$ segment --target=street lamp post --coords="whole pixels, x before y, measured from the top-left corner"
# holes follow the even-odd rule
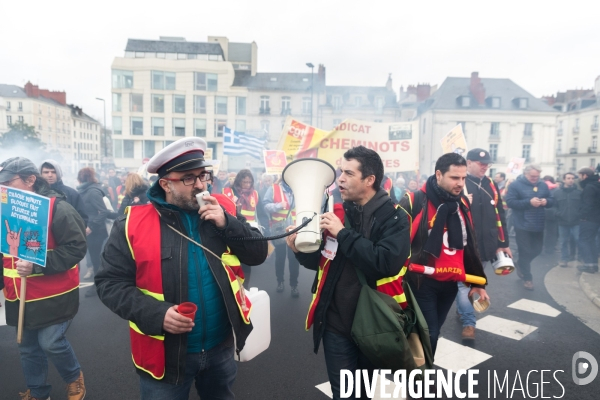
[[[311,90],[310,117],[310,125],[314,124],[313,123],[313,104],[314,84],[314,75],[313,70],[314,72],[314,66],[311,62],[307,63],[306,64],[307,67],[311,68]]]
[[[106,152],[106,111],[105,100],[102,98],[97,98],[95,99],[103,102],[104,114],[104,123],[102,135],[102,144],[104,156],[104,160],[106,160],[107,153]],[[102,161],[102,151],[101,154],[101,165],[103,164]]]

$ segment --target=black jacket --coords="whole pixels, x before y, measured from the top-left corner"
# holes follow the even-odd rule
[[[108,236],[106,228],[106,221],[109,211],[106,207],[103,198],[106,194],[99,183],[85,183],[77,187],[84,204],[84,209],[88,216],[87,226],[91,229],[92,233],[95,237],[104,239]]]
[[[118,210],[118,214],[124,214],[126,207],[134,205],[139,205],[148,204],[149,200],[146,193],[149,188],[147,185],[143,185],[132,190],[131,195],[124,197]],[[135,197],[139,198],[139,202],[134,202]]]
[[[55,183],[50,185],[51,189],[62,193],[65,195],[65,199],[80,215],[87,227],[88,215],[86,214],[84,205],[80,195],[78,191],[64,184],[62,180],[59,180]]]
[[[410,249],[410,235],[407,214],[401,209],[396,209],[390,199],[373,213],[369,240],[353,229],[343,228],[337,235],[338,246],[337,255],[331,263],[329,269],[314,316],[313,337],[315,354],[318,350],[320,341],[325,330],[327,310],[331,303],[335,288],[342,272],[342,267],[348,259],[363,272],[370,287],[376,288],[376,280],[397,275],[403,266],[409,255]],[[300,264],[309,269],[318,271],[323,244],[318,251],[311,253],[296,253],[296,257]],[[354,221],[358,219],[357,211],[353,203],[344,202],[345,217],[350,226],[355,226]]]
[[[484,176],[481,180],[468,174],[466,181],[467,189],[468,193],[473,195],[473,201],[470,206],[474,229],[476,236],[479,252],[482,261],[489,261],[495,258],[497,248],[509,248],[509,237],[506,227],[505,211],[502,205],[502,199],[499,188],[488,177]],[[499,240],[499,232],[497,224],[496,208],[501,220],[502,227],[504,234],[504,241]],[[490,185],[493,184],[498,194],[498,199],[497,204],[491,204],[494,199],[494,194]]]
[[[579,215],[581,220],[592,221],[590,222],[600,223],[600,185],[599,176],[595,174],[580,182],[583,189],[582,196],[581,206]]]
[[[581,206],[582,191],[578,189],[574,184],[572,187],[566,188],[562,186],[555,191],[553,195],[555,203],[554,202],[555,216],[558,224],[562,226],[573,226],[578,225],[580,220],[579,215],[579,209]]]
[[[47,197],[56,197],[50,229],[56,242],[56,246],[53,251],[47,251],[46,266],[42,267],[34,264],[33,274],[41,273],[45,275],[58,275],[70,269],[84,258],[87,250],[85,231],[85,226],[80,215],[64,198],[63,194],[50,190],[37,193]],[[35,330],[67,321],[74,318],[78,311],[79,301],[79,288],[54,297],[27,303],[24,324],[25,329]],[[19,301],[12,302],[6,301],[6,325],[17,326],[18,321]],[[0,289],[4,287],[3,276],[3,270],[0,268]],[[0,252],[0,262],[3,256]]]
[[[428,237],[428,210],[426,193],[421,190],[415,192],[414,203],[411,205],[409,198],[409,194],[405,195],[399,205],[406,210],[414,220],[417,215],[422,211],[423,215],[420,222],[411,244],[411,256],[410,261],[416,264],[427,265],[429,256],[422,252]],[[473,227],[467,220],[466,226],[468,233],[467,247],[464,248],[464,265],[466,274],[483,277],[487,280],[479,254]],[[410,283],[419,286],[422,278],[429,278],[429,276],[410,272],[406,272],[405,279]],[[465,215],[471,214],[469,208],[461,203],[460,205],[461,209]],[[473,287],[484,288],[485,285],[472,284]],[[465,203],[469,201],[463,196]]]
[[[107,307],[124,319],[133,321],[146,335],[158,335],[165,334],[166,368],[163,383],[181,384],[185,375],[185,362],[187,350],[187,334],[170,334],[163,331],[164,316],[169,308],[176,304],[188,301],[188,246],[193,244],[167,227],[167,223],[181,232],[185,232],[180,213],[153,203],[161,215],[160,229],[161,247],[162,278],[164,303],[144,294],[136,287],[136,264],[132,257],[126,238],[125,228],[126,216],[122,215],[116,219],[102,255],[102,267],[95,278],[99,297]],[[250,227],[239,213],[237,218],[225,213],[227,224],[224,230],[220,231],[210,222],[200,221],[199,230],[202,244],[218,255],[223,254],[228,246],[239,259],[241,263],[252,266],[263,263],[267,255],[267,241],[241,241],[234,238],[262,236],[258,230]],[[205,251],[205,256],[221,290],[228,313],[229,319],[236,337],[237,351],[243,349],[247,337],[253,327],[244,323],[239,313],[237,304],[231,290],[228,276],[219,259]],[[136,368],[139,374],[145,373]]]

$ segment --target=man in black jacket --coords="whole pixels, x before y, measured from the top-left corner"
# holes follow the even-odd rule
[[[328,265],[326,273],[320,269],[317,287],[309,317],[314,316],[313,338],[315,354],[322,338],[328,374],[334,399],[340,399],[340,370],[375,369],[374,365],[362,354],[352,339],[351,333],[354,316],[362,286],[357,275],[358,270],[363,273],[369,286],[375,288],[379,279],[398,276],[409,254],[409,227],[406,212],[394,207],[386,191],[380,188],[384,170],[382,160],[375,151],[360,146],[347,150],[341,164],[341,172],[337,182],[342,198],[345,223],[333,212],[321,215],[320,227],[328,232],[322,248],[313,253],[299,253],[294,244],[297,234],[286,237],[287,244],[294,252],[298,261],[308,269],[317,270],[324,264]],[[324,246],[335,253],[331,262],[321,254]]]
[[[467,170],[466,187],[469,194],[471,213],[476,236],[480,258],[484,267],[491,266],[491,261],[496,258],[498,252],[502,251],[513,257],[509,247],[508,234],[506,227],[505,211],[502,205],[502,200],[499,189],[496,185],[486,174],[492,160],[488,152],[484,149],[476,148],[469,151],[467,155]],[[476,323],[475,311],[468,298],[469,287],[459,281],[458,286],[459,290],[457,296],[457,308],[463,324],[462,338],[466,340],[474,340]]]
[[[51,189],[59,191],[64,194],[68,203],[80,214],[80,215],[87,226],[88,217],[85,212],[83,203],[79,194],[76,190],[64,184],[62,179],[63,175],[61,166],[56,161],[51,159],[48,159],[43,161],[40,167],[40,173],[43,179],[49,184]]]
[[[581,197],[582,191],[578,189],[575,183],[576,174],[569,172],[563,175],[563,183],[553,194],[555,202],[554,206],[555,212],[555,217],[557,221],[559,230],[559,241],[561,253],[560,267],[566,268],[569,261],[575,260],[576,252],[576,248],[579,238],[579,209],[581,205]],[[569,244],[571,248],[569,252]]]
[[[241,269],[240,262],[252,266],[261,264],[267,257],[266,241],[243,241],[243,237],[261,237],[259,231],[249,225],[241,215],[234,216],[226,213],[215,197],[205,196],[201,199],[205,204],[200,207],[195,196],[205,191],[213,173],[204,168],[211,165],[203,159],[207,143],[201,138],[183,138],[164,148],[148,162],[148,173],[158,173],[159,179],[147,192],[152,204],[133,206],[125,216],[120,216],[115,222],[102,256],[102,269],[95,277],[99,297],[106,306],[123,318],[129,320],[132,357],[140,378],[141,399],[145,400],[168,399],[187,399],[193,384],[201,398],[234,399],[232,389],[237,369],[234,359],[234,350],[241,351],[252,329],[241,285],[236,277]],[[179,313],[178,308],[183,302],[193,302],[198,308],[192,319]],[[232,330],[235,334],[236,350]]]
[[[584,264],[577,268],[582,272],[594,273],[598,272],[598,249],[596,243],[596,237],[600,228],[600,186],[599,175],[594,173],[591,168],[583,168],[578,171],[581,185],[583,189],[581,204],[579,215],[581,220],[580,225],[579,248]]]

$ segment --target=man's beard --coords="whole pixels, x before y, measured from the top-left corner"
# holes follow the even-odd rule
[[[197,188],[193,190],[190,197],[186,197],[186,195],[177,191],[174,186],[170,184],[171,194],[172,199],[171,200],[172,204],[184,210],[191,211],[198,210],[200,207],[196,199],[196,194],[203,192]]]

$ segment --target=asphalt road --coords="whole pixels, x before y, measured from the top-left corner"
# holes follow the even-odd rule
[[[600,336],[554,301],[543,286],[544,275],[558,260],[553,256],[542,256],[536,260],[533,270],[536,287],[534,292],[525,291],[515,275],[501,277],[490,275],[489,291],[492,305],[488,311],[479,315],[476,341],[471,345],[461,342],[461,324],[452,308],[442,331],[443,339],[438,348],[436,362],[440,367],[453,369],[472,368],[479,370],[478,381],[475,391],[481,398],[541,398],[540,388],[545,381],[543,397],[585,400],[600,398],[600,377],[587,386],[578,386],[572,380],[572,356],[579,351],[586,351],[600,360]],[[234,389],[237,398],[246,400],[281,399],[325,400],[329,397],[316,387],[328,381],[322,351],[316,356],[312,351],[312,333],[304,330],[303,326],[311,295],[309,290],[315,274],[301,267],[299,288],[301,293],[300,298],[291,298],[289,284],[283,293],[275,293],[276,282],[272,257],[264,265],[254,268],[251,284],[267,291],[271,299],[272,339],[270,348],[252,361],[240,364]],[[127,323],[105,308],[97,297],[87,298],[83,296],[89,288],[83,288],[81,292],[80,310],[69,330],[68,337],[82,366],[88,392],[86,399],[139,399],[138,378],[131,363]],[[0,325],[0,399],[17,399],[19,391],[26,390],[16,344],[15,328]],[[48,378],[53,387],[52,398],[56,400],[66,399],[64,385],[51,365]],[[507,376],[507,385],[501,393],[497,386],[495,397],[492,385],[488,394],[488,372],[499,377],[501,383]],[[197,395],[192,391],[189,399],[198,399]],[[600,308],[596,318],[600,319]]]

